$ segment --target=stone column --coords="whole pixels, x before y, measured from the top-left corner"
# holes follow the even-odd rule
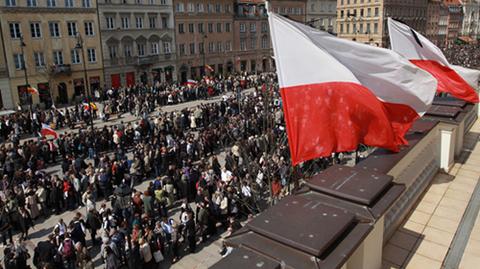
[[[346,263],[346,269],[380,269],[382,266],[382,252],[383,248],[384,228],[384,215],[375,223],[373,229],[363,242],[357,249]]]
[[[440,168],[444,170],[446,172],[448,172],[453,164],[454,161],[455,145],[454,127],[448,127],[446,126],[441,128],[440,133]]]

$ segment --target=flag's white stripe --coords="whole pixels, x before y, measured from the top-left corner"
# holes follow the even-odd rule
[[[455,65],[450,65],[450,69],[451,68],[455,71],[471,86],[476,90],[478,91],[478,88],[480,76],[480,71],[478,70],[467,68],[461,66]]]
[[[330,55],[318,47],[311,41],[309,36],[295,28],[292,24],[287,21],[280,19],[279,16],[273,13],[269,13],[269,20],[277,69],[279,76],[279,81],[280,87],[285,87],[328,82],[349,82],[360,83],[349,70]]]
[[[422,115],[432,102],[437,85],[436,79],[427,72],[420,69],[393,51],[338,38],[299,23],[290,21],[276,14],[270,13],[270,24],[274,33],[278,48],[274,48],[276,59],[282,69],[288,69],[288,73],[282,70],[279,76],[284,78],[282,85],[290,86],[307,83],[317,83],[333,81],[358,81],[373,92],[379,98],[387,102],[408,105]]]
[[[392,50],[400,54],[406,58],[410,60],[434,60],[439,62],[446,66],[450,66],[448,62],[442,51],[434,44],[422,35],[413,29],[406,25],[398,22],[388,17],[388,22],[389,36]],[[412,33],[412,29],[414,31],[422,45],[421,47],[416,40]]]

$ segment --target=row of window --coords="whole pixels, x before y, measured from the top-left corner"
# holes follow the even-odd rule
[[[348,23],[341,23],[340,26],[340,33],[343,34],[378,34],[378,23],[376,22],[374,23],[373,24],[373,32],[371,31],[372,25],[371,23],[364,23],[366,24],[361,23],[357,25],[356,23],[352,24]]]
[[[17,39],[22,36],[21,25],[19,22],[10,22],[9,25],[10,34],[11,38]],[[32,38],[42,38],[41,22],[30,22],[30,33]],[[50,37],[54,37],[57,38],[61,36],[60,26],[60,22],[48,22],[49,31],[50,33]],[[77,22],[73,21],[68,21],[66,24],[68,36],[73,37],[77,35],[78,31]],[[85,36],[95,36],[94,27],[94,21],[85,21],[84,26]]]
[[[256,22],[253,22],[249,24],[249,29],[251,33],[253,33],[257,32],[257,26]],[[186,33],[186,31],[184,23],[179,23],[177,29],[178,27],[178,33],[181,34]],[[205,33],[204,30],[204,24],[199,22],[196,26],[198,34],[199,33]],[[239,29],[241,33],[245,33],[247,30],[247,24],[245,23],[240,23],[239,25]],[[267,22],[262,22],[261,27],[261,32],[263,33],[268,32],[268,26]],[[195,31],[195,24],[193,23],[189,23],[188,26],[188,32],[190,33],[194,33]],[[213,33],[214,31],[214,24],[212,23],[208,23],[207,25],[208,29],[208,33]],[[223,24],[221,23],[216,23],[216,29],[215,29],[217,33],[221,33]],[[225,32],[230,32],[231,30],[231,24],[229,23],[225,23],[224,28],[223,28]]]
[[[110,16],[105,16],[106,22],[106,28],[109,29],[115,29],[116,25],[116,21],[114,16]],[[145,25],[143,16],[136,16],[135,19],[135,27],[138,29],[146,28],[147,25]],[[122,16],[121,19],[121,28],[124,29],[129,29],[131,28],[130,21],[130,16]],[[148,28],[153,29],[157,28],[157,17],[153,16],[149,16],[148,19]],[[166,17],[162,17],[161,20],[161,24],[162,28],[168,28],[168,18]]]
[[[354,9],[352,11],[348,10],[341,10],[340,13],[340,18],[344,18],[345,16],[350,17],[357,17],[357,14],[361,14],[360,15],[360,17],[372,17],[372,12],[372,8],[364,8],[366,9],[360,8],[362,9],[358,9],[360,11],[357,13],[357,9]],[[378,17],[379,15],[379,9],[380,8],[376,7],[373,9],[374,11],[374,17]]]
[[[161,5],[165,5],[167,4],[167,0],[134,0],[134,3],[137,4],[143,4],[156,5],[158,1]],[[107,0],[103,1],[107,4],[117,3],[117,1]],[[128,3],[132,1],[126,0],[121,0],[121,3],[124,4],[130,4]]]
[[[39,68],[41,67],[45,67],[46,65],[45,57],[43,52],[34,52],[34,58],[35,66]],[[23,54],[13,54],[13,58],[16,70],[21,70],[25,68],[25,63]],[[63,51],[59,50],[57,51],[53,51],[52,60],[54,65],[64,65],[64,56]],[[97,61],[96,51],[95,48],[87,48],[86,54],[88,63],[96,63]],[[70,54],[71,58],[71,64],[80,64],[81,62],[80,51],[77,49],[72,49]]]
[[[216,29],[215,29],[217,33],[221,33],[223,29],[226,33],[231,31],[231,23],[225,23],[224,27],[222,23],[216,23]],[[199,24],[196,24],[197,32],[200,33],[205,33],[204,28],[204,24],[202,23],[197,23]],[[182,34],[186,31],[184,23],[179,23],[178,26],[178,33]],[[195,31],[195,24],[193,23],[189,23],[188,26],[188,32],[190,33],[194,33]],[[212,23],[207,23],[208,33],[213,33],[214,31],[214,24]]]
[[[357,0],[345,0],[347,1],[341,0],[341,5],[344,5],[345,1],[347,5],[352,4],[350,3],[357,4],[357,1]],[[361,4],[366,3],[370,3],[374,1],[371,0],[358,0],[358,2]],[[375,0],[375,2],[379,2],[379,0]]]
[[[219,41],[220,42],[209,42],[208,45],[208,53],[223,52],[228,52],[232,50],[232,48],[231,41],[226,41],[224,45],[223,42]],[[190,55],[195,55],[196,53],[203,54],[205,53],[204,46],[204,44],[205,43],[201,42],[196,45],[197,44],[193,43],[188,44],[189,54]],[[186,55],[186,44],[179,44],[178,47],[178,52],[180,56]]]
[[[249,28],[250,32],[255,33],[257,28],[256,22],[252,22],[249,24]],[[268,31],[268,26],[267,22],[262,22],[261,27],[261,32],[263,32],[264,33]],[[245,33],[246,31],[246,23],[240,23],[239,26],[239,30],[241,33]]]
[[[261,49],[268,49],[270,40],[269,39],[267,36],[263,36],[261,39]],[[245,38],[240,38],[240,49],[241,51],[245,51],[248,49],[247,44],[247,39]],[[256,49],[257,47],[257,39],[256,37],[252,37],[251,39],[250,37],[250,49]]]
[[[75,0],[46,0],[46,6],[49,7],[59,7],[62,5],[59,3],[63,3],[63,7],[71,8],[76,7],[75,4]],[[90,0],[80,0],[81,2],[81,7],[85,8],[89,8],[92,7],[92,1]],[[7,7],[16,7],[19,0],[4,0],[6,4]],[[39,1],[37,0],[26,0],[27,6],[28,7],[37,7]]]
[[[181,2],[180,3],[176,3],[175,10],[177,12],[181,12],[196,13],[194,12],[203,13],[231,13],[232,9],[231,5],[227,4],[223,5],[218,3],[216,4],[206,4],[205,7],[203,3],[187,3],[185,4]]]
[[[297,15],[301,15],[305,12],[303,12],[303,8],[299,7],[276,7],[278,8],[274,8],[274,12],[278,13],[279,14],[286,15],[284,14]]]
[[[149,55],[159,55],[161,50],[159,42],[150,42],[149,47],[150,51]],[[123,54],[125,58],[133,57],[133,44],[124,44],[123,47]],[[145,43],[138,43],[136,44],[137,52],[137,56],[146,56],[146,50],[147,44]],[[116,59],[118,56],[118,46],[116,45],[110,45],[109,47],[108,45],[109,55],[110,59]],[[166,41],[164,42],[163,43],[163,53],[166,54],[170,54],[171,52],[171,43]]]
[[[319,5],[320,6],[319,11],[322,12],[326,12],[335,13],[336,11],[336,3],[334,2],[329,2],[331,3],[325,2],[320,2]],[[310,6],[310,10],[313,12],[317,11],[316,10],[315,3],[312,3]]]

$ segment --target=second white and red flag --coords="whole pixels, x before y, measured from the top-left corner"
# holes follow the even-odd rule
[[[304,161],[320,157],[330,156],[332,152],[354,151],[360,143],[398,151],[400,146],[407,143],[404,136],[415,120],[426,112],[433,100],[437,85],[436,80],[428,73],[415,66],[395,52],[338,38],[270,12],[269,21],[286,122],[292,161],[294,165]]]
[[[438,86],[437,91],[449,94],[457,98],[473,103],[478,103],[479,99],[475,87],[477,87],[480,72],[477,70],[469,69],[464,67],[452,65],[448,62],[441,49],[439,48],[425,37],[407,25],[389,18],[388,23],[389,34],[392,50],[402,55],[416,65],[432,74],[438,81]]]

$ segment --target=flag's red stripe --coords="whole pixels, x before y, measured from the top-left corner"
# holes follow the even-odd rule
[[[411,60],[412,63],[424,70],[427,71],[437,79],[438,83],[437,92],[443,92],[448,93],[457,98],[473,103],[479,103],[479,98],[474,88],[473,88],[459,75],[452,69],[439,63],[439,62],[431,60]]]
[[[292,161],[294,165],[304,161],[320,157],[330,156],[331,152],[337,152],[352,151],[356,149],[359,143],[386,148],[397,152],[400,145],[406,144],[404,136],[412,124],[419,116],[413,109],[406,105],[387,103],[383,103],[369,90],[360,84],[344,82],[330,82],[328,83],[312,84],[282,88],[281,93],[284,106],[284,110]]]
[[[41,134],[43,137],[50,136],[48,135],[55,137],[53,138],[58,138],[58,136],[57,131],[56,133],[53,129],[47,128],[42,128],[41,130]]]

